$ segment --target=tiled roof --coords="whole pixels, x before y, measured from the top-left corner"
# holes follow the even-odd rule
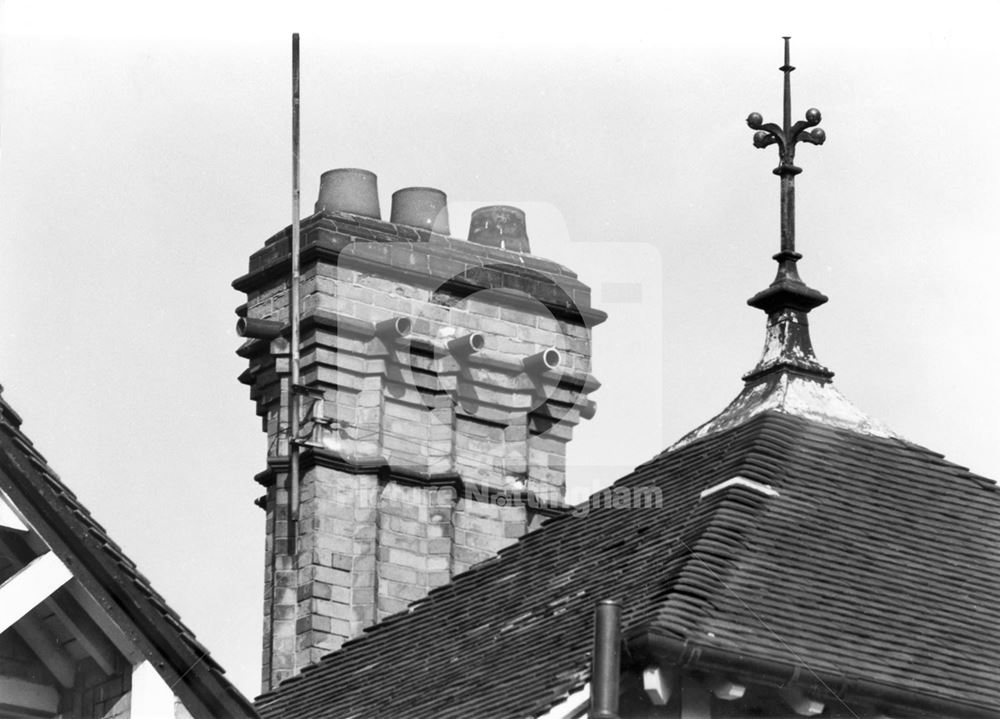
[[[0,396],[0,486],[82,585],[119,625],[156,669],[197,719],[214,719],[256,717],[253,707],[223,675],[222,669],[120,548],[60,479],[20,429],[21,419],[5,400]]]
[[[314,719],[340,717],[535,717],[588,681],[594,603],[607,597],[622,601],[624,634],[635,642],[652,634],[729,656],[750,668],[758,659],[800,668],[803,674],[844,679],[830,688],[858,686],[854,679],[978,713],[1000,711],[1000,496],[995,485],[934,453],[901,440],[864,434],[772,410],[658,456],[615,484],[621,497],[639,487],[657,487],[664,500],[661,508],[592,508],[587,515],[559,517],[385,622],[256,700],[263,719]],[[740,482],[701,498],[702,491],[736,476],[767,485],[779,493],[771,497]]]

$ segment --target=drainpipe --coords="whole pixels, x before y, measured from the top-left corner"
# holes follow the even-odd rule
[[[620,639],[620,622],[621,608],[618,602],[611,600],[603,600],[597,604],[595,612],[595,636],[591,675],[591,709],[589,713],[590,719],[619,719]]]

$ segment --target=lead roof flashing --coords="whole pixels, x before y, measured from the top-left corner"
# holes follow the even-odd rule
[[[779,492],[770,486],[762,483],[739,476],[736,476],[707,488],[700,493],[699,499],[703,500],[707,497],[734,486],[740,486],[761,494],[770,498],[775,498],[780,496]]]
[[[864,413],[852,403],[829,381],[782,368],[773,372],[766,373],[747,383],[741,393],[720,413],[673,444],[668,451],[673,451],[702,438],[733,428],[767,412],[775,412],[811,420],[833,427],[876,437],[908,441],[879,420]]]

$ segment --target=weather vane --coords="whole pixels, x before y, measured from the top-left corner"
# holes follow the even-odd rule
[[[764,148],[772,144],[779,145],[780,165],[772,171],[781,177],[781,255],[788,253],[788,259],[797,260],[800,256],[795,250],[794,177],[803,170],[794,165],[795,147],[799,141],[821,146],[827,137],[823,129],[815,127],[821,122],[822,117],[819,109],[811,108],[805,113],[805,119],[791,124],[791,105],[790,74],[795,68],[790,64],[789,37],[784,37],[784,65],[779,69],[784,75],[783,120],[781,127],[773,123],[765,123],[761,113],[753,112],[747,118],[747,125],[756,131],[753,138],[754,146]],[[783,258],[779,256],[774,257],[780,262]]]

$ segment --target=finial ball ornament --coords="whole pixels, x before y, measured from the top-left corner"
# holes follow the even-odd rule
[[[820,110],[816,108],[811,108],[806,111],[805,116],[806,120],[810,126],[814,126],[820,123],[822,119],[822,116]]]
[[[762,130],[755,133],[753,137],[753,142],[755,147],[762,148],[766,147],[768,143],[769,135],[770,134]]]
[[[755,112],[749,114],[746,121],[748,126],[752,129],[759,129],[763,124],[763,119],[762,114]]]
[[[813,130],[812,129],[811,134],[816,145],[821,145],[825,142],[826,138],[825,131],[821,128],[817,128]]]

